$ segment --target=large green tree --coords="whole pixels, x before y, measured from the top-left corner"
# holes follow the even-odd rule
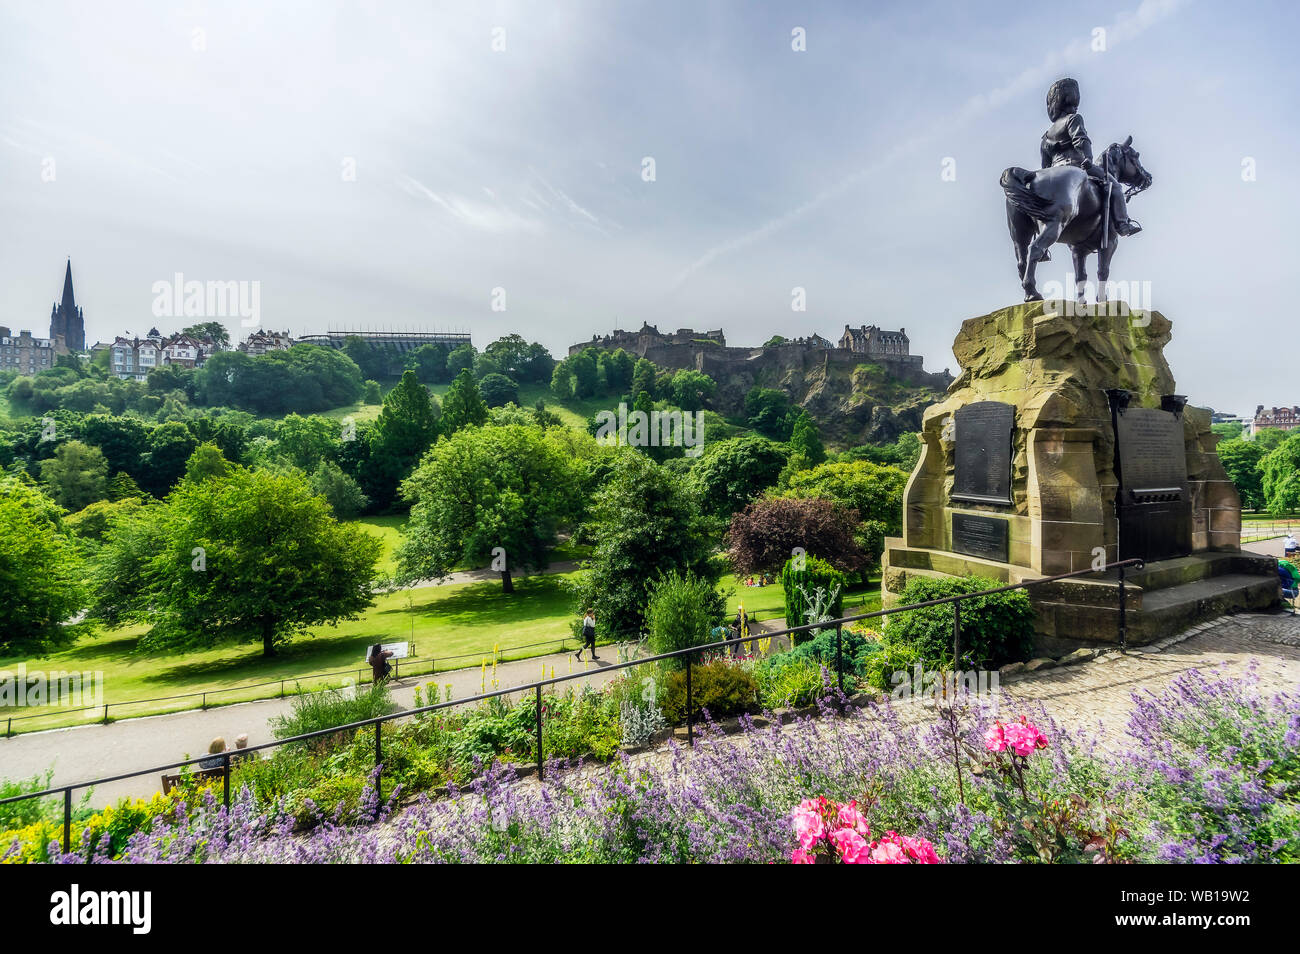
[[[1300,510],[1300,434],[1292,434],[1274,448],[1261,460],[1262,489],[1266,507],[1271,513],[1280,514]]]
[[[84,606],[87,595],[81,558],[62,527],[60,509],[46,496],[21,478],[0,474],[0,651],[43,649],[66,641],[71,632],[62,625]]]
[[[786,463],[788,454],[779,444],[757,435],[746,435],[710,444],[690,471],[690,481],[699,494],[706,512],[715,517],[728,518],[775,483]]]
[[[383,407],[376,421],[367,433],[368,453],[363,463],[361,485],[377,509],[386,510],[395,502],[399,483],[412,472],[421,457],[437,438],[439,427],[439,410],[435,399],[412,371],[407,369],[398,384],[385,397]]]
[[[909,474],[896,467],[879,465],[863,460],[826,463],[793,475],[784,494],[788,498],[828,499],[856,511],[860,522],[855,536],[862,547],[871,557],[873,562],[878,562],[884,550],[884,537],[902,535],[903,494]]]
[[[504,592],[513,592],[512,571],[545,568],[558,528],[573,517],[577,504],[578,474],[570,456],[537,426],[513,424],[463,429],[437,443],[402,487],[403,495],[414,503],[397,554],[398,576],[405,581],[444,577],[462,563],[476,566],[498,561]]]
[[[714,585],[720,575],[711,558],[713,546],[708,519],[704,516],[699,497],[684,478],[660,466],[639,452],[622,450],[604,484],[595,496],[585,529],[593,544],[592,557],[586,561],[575,591],[580,607],[592,607],[597,611],[599,624],[607,634],[634,638],[642,632],[651,590],[661,574],[675,570]]]
[[[360,526],[336,521],[326,501],[306,487],[300,476],[234,468],[229,476],[182,482],[164,505],[154,508],[152,530],[131,544],[151,543],[156,549],[143,560],[142,572],[135,577],[136,594],[125,601],[124,618],[155,624],[144,645],[211,645],[223,640],[260,641],[264,656],[273,656],[278,646],[309,628],[355,617],[373,603],[372,582],[383,544]],[[130,533],[143,532],[138,520],[127,523]],[[117,530],[109,532],[110,552],[117,543]]]
[[[77,440],[63,442],[56,450],[53,458],[42,462],[41,467],[42,482],[50,496],[63,508],[75,512],[96,501],[105,499],[107,494],[108,466],[102,451]]]
[[[471,372],[467,369],[462,369],[456,376],[443,398],[442,421],[442,433],[450,436],[466,426],[482,426],[488,419],[488,407]]]

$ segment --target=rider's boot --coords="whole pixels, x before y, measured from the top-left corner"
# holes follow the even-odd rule
[[[1116,233],[1125,237],[1133,235],[1142,231],[1142,226],[1134,219],[1129,218],[1115,221],[1114,225]]]

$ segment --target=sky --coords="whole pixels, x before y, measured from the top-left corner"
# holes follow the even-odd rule
[[[1296,42],[1300,13],[1291,3],[1158,0],[1057,4],[935,2],[795,4],[709,0],[494,2],[79,2],[6,0],[0,8],[0,325],[45,335],[69,255],[90,342],[193,322],[155,314],[158,282],[257,282],[261,327],[302,334],[344,329],[469,331],[478,347],[513,331],[563,354],[568,345],[620,327],[723,329],[730,344],[757,345],[774,334],[839,336],[845,324],[904,328],[929,370],[958,369],[950,348],[960,322],[1021,300],[998,177],[1005,166],[1037,166],[1049,83],[1068,74],[1082,85],[1081,113],[1098,148],[1131,135],[1155,184],[1131,204],[1145,230],[1118,248],[1110,277],[1149,289],[1150,303],[1175,323],[1167,358],[1191,403],[1236,413],[1298,403],[1292,286],[1300,196]],[[1069,255],[1060,247],[1039,280],[1065,282]],[[249,331],[235,315],[225,320],[237,337]]]

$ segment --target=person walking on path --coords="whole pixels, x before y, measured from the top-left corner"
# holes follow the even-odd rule
[[[598,662],[599,658],[596,654],[595,614],[591,609],[586,609],[582,624],[582,646],[574,656],[581,662],[583,650],[590,648],[590,659]]]

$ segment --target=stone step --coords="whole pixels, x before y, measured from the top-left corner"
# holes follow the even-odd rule
[[[1228,575],[1239,574],[1267,576],[1276,573],[1269,559],[1247,554],[1228,552],[1203,552],[1186,557],[1170,559],[1148,564],[1144,569],[1128,574],[1127,581],[1149,591],[1180,586],[1187,583]]]
[[[1249,599],[1256,593],[1267,594],[1270,601],[1278,599],[1279,589],[1276,576],[1269,578],[1257,575],[1237,574],[1228,574],[1155,590],[1147,590],[1142,593],[1139,612],[1143,614],[1159,613],[1178,607],[1212,602],[1239,595]]]

